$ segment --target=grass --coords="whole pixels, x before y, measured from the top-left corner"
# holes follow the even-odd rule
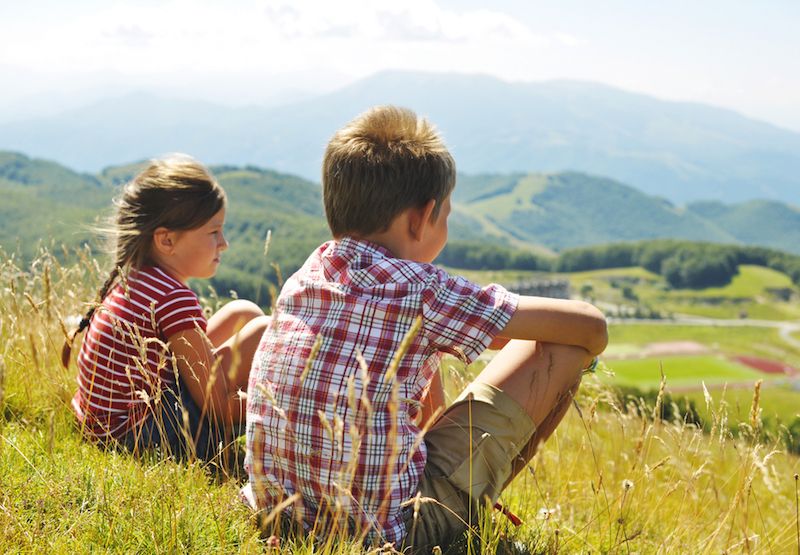
[[[693,341],[704,345],[715,351],[732,355],[752,355],[782,361],[800,369],[800,349],[786,343],[781,338],[777,329],[751,326],[724,327],[701,325],[674,325],[657,321],[652,323],[630,324],[612,324],[609,329],[611,349],[609,353],[613,355],[620,349],[630,351],[653,342],[678,341]]]
[[[669,356],[669,357],[617,360],[607,362],[607,366],[614,372],[606,378],[609,383],[642,387],[658,387],[662,370],[671,387],[690,388],[700,388],[703,381],[707,386],[726,384],[752,383],[760,379],[766,378],[764,374],[720,356]]]
[[[664,280],[657,275],[640,268],[627,268],[567,274],[576,292],[587,284],[592,286],[596,297],[623,305],[628,305],[636,301],[624,298],[623,287],[628,286],[641,304],[655,308],[663,314],[682,314],[722,319],[738,318],[746,314],[748,318],[774,320],[791,320],[800,317],[800,307],[795,303],[780,300],[770,293],[770,289],[788,288],[796,291],[789,277],[772,269],[750,265],[741,265],[738,273],[729,285],[695,290],[690,289],[674,290],[666,287]]]
[[[284,540],[280,547],[261,535],[254,516],[236,499],[241,482],[233,476],[213,474],[198,464],[180,464],[153,456],[139,459],[85,443],[73,425],[68,405],[74,386],[74,370],[64,371],[57,360],[64,335],[60,322],[65,315],[78,313],[101,276],[96,264],[84,253],[81,261],[63,268],[44,252],[31,267],[21,268],[0,256],[0,416],[0,553],[75,552],[348,554],[367,552],[340,537],[317,548],[309,539]],[[781,553],[797,551],[796,480],[800,460],[773,445],[756,441],[757,418],[734,439],[723,424],[723,408],[714,408],[710,434],[678,421],[654,421],[618,404],[601,380],[587,376],[576,404],[556,433],[503,496],[502,502],[523,519],[522,527],[512,529],[501,517],[479,533],[487,541],[503,531],[539,553]],[[668,327],[645,327],[627,332],[619,328],[613,331],[631,345],[658,338]],[[465,369],[451,360],[446,381],[454,388],[471,378],[483,363]],[[752,337],[749,330],[736,330],[739,340]]]
[[[800,418],[800,392],[782,384],[765,385],[760,392],[761,400],[760,404],[762,411],[761,415],[763,419],[785,424],[789,423],[796,418]],[[753,390],[753,386],[746,388],[738,388],[710,387],[709,392],[712,400],[711,407],[718,407],[723,404],[727,407],[728,419],[734,423],[745,423],[749,421]],[[673,398],[686,398],[692,400],[704,420],[712,421],[712,414],[706,403],[704,393],[700,391],[682,391],[678,394],[673,394]]]
[[[740,265],[739,272],[727,286],[693,290],[689,289],[676,290],[669,288],[662,277],[639,267],[617,268],[572,273],[554,274],[499,270],[454,270],[479,284],[495,282],[509,284],[534,278],[551,279],[565,279],[569,281],[574,295],[584,295],[591,300],[601,300],[606,306],[633,311],[638,304],[659,311],[662,316],[683,315],[725,319],[737,319],[745,315],[749,318],[771,320],[794,320],[800,318],[800,306],[796,302],[782,301],[769,292],[770,289],[787,288],[799,293],[786,275],[771,269],[752,265]]]

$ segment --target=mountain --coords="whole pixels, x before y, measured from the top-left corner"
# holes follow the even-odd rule
[[[0,125],[0,148],[10,148],[57,160],[84,171],[97,171],[110,161],[148,158],[168,152],[187,152],[208,163],[251,164],[318,180],[323,149],[329,137],[345,123],[370,106],[385,103],[405,105],[428,117],[440,128],[463,173],[553,173],[573,171],[606,176],[677,203],[709,199],[731,203],[762,198],[794,203],[800,186],[800,134],[755,121],[731,111],[693,103],[669,102],[592,83],[561,81],[534,83],[510,83],[483,75],[383,72],[327,94],[274,108],[228,108],[208,103],[160,98],[141,93],[110,99],[56,116]]]
[[[800,209],[776,201],[755,200],[735,205],[728,205],[718,202],[698,202],[687,205],[687,211],[696,215],[700,218],[714,222],[718,228],[731,235],[738,242],[746,244],[755,244],[793,252],[800,252]]]

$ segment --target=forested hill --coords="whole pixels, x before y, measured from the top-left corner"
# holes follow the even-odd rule
[[[452,243],[487,244],[538,253],[552,253],[573,247],[656,238],[666,238],[760,245],[800,254],[800,210],[775,201],[756,201],[735,205],[705,202],[682,208],[613,180],[576,173],[552,174],[460,175],[454,196],[454,211],[449,225]],[[319,185],[301,178],[257,167],[215,166],[210,167],[229,195],[230,204],[226,229],[231,244],[213,284],[222,295],[233,289],[265,301],[270,285],[280,282],[277,268],[285,274],[295,270],[313,248],[330,236],[323,215]],[[18,153],[0,152],[0,246],[7,251],[17,251],[25,258],[32,257],[41,239],[72,247],[88,242],[99,243],[90,226],[110,213],[111,201],[121,184],[130,179],[142,165],[138,164],[110,167],[97,174],[79,173],[49,161],[33,159]],[[272,231],[268,257],[264,257],[266,231]]]
[[[672,238],[765,246],[796,253],[800,252],[800,212],[798,208],[774,201],[752,201],[731,205],[714,202],[701,202],[679,207],[661,198],[644,194],[633,188],[610,179],[569,172],[560,174],[460,175],[454,196],[458,210],[483,223],[486,230],[510,237],[513,242],[540,244],[557,251],[567,248],[604,243],[660,238]]]

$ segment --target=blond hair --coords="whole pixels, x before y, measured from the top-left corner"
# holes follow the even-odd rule
[[[434,218],[455,185],[455,163],[434,126],[408,109],[391,106],[377,106],[361,114],[337,132],[328,143],[323,162],[322,185],[325,211],[329,226],[334,238],[350,234],[365,235],[386,230],[397,215],[408,208],[423,206],[432,199],[436,200]]]

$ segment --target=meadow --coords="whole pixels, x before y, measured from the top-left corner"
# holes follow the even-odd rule
[[[795,289],[789,277],[773,269],[751,265],[740,265],[738,274],[725,286],[696,289],[671,289],[666,286],[663,278],[642,268],[621,268],[572,273],[563,276],[570,281],[575,292],[584,291],[596,298],[631,310],[640,305],[655,310],[664,316],[687,315],[710,318],[732,319],[745,317],[778,321],[800,319],[800,305],[778,298],[779,291]]]
[[[315,543],[308,537],[277,540],[259,526],[262,521],[238,500],[241,475],[214,471],[195,462],[182,464],[154,455],[139,458],[83,442],[70,414],[69,401],[75,389],[75,367],[62,369],[59,358],[67,318],[80,313],[104,275],[101,267],[87,251],[79,251],[66,266],[44,251],[30,264],[20,265],[14,257],[0,254],[0,463],[0,550],[4,553],[70,552],[215,553],[392,553],[391,547],[363,548],[338,535]],[[634,400],[624,407],[607,384],[608,375],[588,376],[564,423],[505,494],[502,503],[523,519],[518,528],[496,513],[475,533],[479,546],[464,551],[492,553],[502,535],[518,541],[536,553],[786,553],[800,549],[800,522],[797,517],[799,460],[777,444],[760,442],[761,410],[769,387],[755,394],[748,388],[734,404],[712,391],[701,399],[708,418],[706,431],[680,420],[654,420],[672,379],[667,372],[667,383],[656,380],[655,406],[645,406]],[[779,350],[797,362],[800,355],[760,328],[730,328],[733,338],[722,339],[698,325],[688,330],[696,341],[715,342],[719,351],[762,340],[764,353]],[[668,325],[612,325],[612,342],[630,346],[665,340],[666,336],[685,337],[686,329]],[[480,362],[466,369],[453,360],[443,370],[449,392],[457,391],[480,367]],[[740,418],[737,434],[731,432],[729,420]],[[210,295],[201,300],[212,308],[219,300]]]

